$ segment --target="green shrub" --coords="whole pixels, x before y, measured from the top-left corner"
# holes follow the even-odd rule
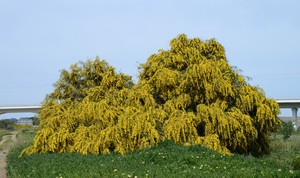
[[[6,119],[4,120],[0,120],[0,128],[9,130],[13,130],[14,122],[10,121],[12,120]]]
[[[288,122],[283,122],[282,132],[283,136],[284,141],[285,140],[289,139],[294,131],[294,127],[292,122],[290,121]]]

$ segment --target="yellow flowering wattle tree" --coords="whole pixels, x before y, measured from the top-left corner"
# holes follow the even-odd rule
[[[202,41],[197,38],[193,39],[189,39],[184,35],[180,35],[170,42],[170,49],[166,51],[162,49],[160,52],[149,57],[147,63],[140,65],[140,80],[138,85],[148,88],[157,103],[162,106],[167,115],[163,125],[163,138],[171,139],[179,143],[203,144],[216,150],[227,153],[247,153],[268,152],[269,134],[276,129],[280,122],[277,116],[280,110],[278,104],[274,100],[266,98],[261,88],[250,86],[234,67],[230,66],[226,58],[224,48],[215,40]]]
[[[60,79],[55,85],[55,91],[46,97],[40,112],[41,126],[35,137],[33,145],[27,148],[22,152],[27,154],[53,152],[72,152],[102,154],[114,151],[123,154],[127,152],[152,146],[163,140],[169,139],[183,145],[200,144],[220,152],[229,154],[236,153],[246,154],[251,153],[267,153],[269,149],[269,134],[275,130],[281,124],[277,116],[279,112],[279,106],[275,101],[266,97],[261,89],[246,82],[243,76],[238,73],[227,61],[224,49],[218,42],[213,39],[203,42],[199,38],[189,39],[183,34],[170,41],[170,50],[161,50],[156,54],[151,55],[146,62],[139,67],[140,72],[138,84],[134,84],[129,76],[121,73],[119,74],[106,62],[97,58],[93,61],[82,62],[71,66],[70,71],[63,70]]]

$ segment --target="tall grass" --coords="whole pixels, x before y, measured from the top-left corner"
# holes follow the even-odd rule
[[[23,148],[30,143],[24,140],[32,140],[34,133],[24,132],[17,137],[22,140],[22,144],[11,151],[8,157],[8,177],[54,177],[119,177],[300,177],[300,169],[294,166],[294,158],[299,157],[300,142],[290,141],[282,141],[277,139],[272,141],[272,154],[261,158],[257,158],[250,156],[234,155],[236,156],[228,156],[217,153],[201,146],[191,146],[187,147],[176,144],[170,141],[166,141],[152,148],[144,150],[129,153],[124,156],[118,154],[104,155],[83,155],[72,153],[38,154],[28,156],[18,157]]]

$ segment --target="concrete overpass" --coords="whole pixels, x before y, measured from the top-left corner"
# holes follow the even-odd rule
[[[297,111],[298,113],[298,108],[300,108],[300,99],[278,99],[275,101],[277,101],[280,107],[280,108],[284,109],[282,108],[290,108],[292,111],[292,121],[294,124],[295,129],[297,129],[300,125],[298,120]]]
[[[297,117],[298,108],[300,108],[300,99],[278,99],[275,101],[277,101],[281,109],[282,108],[290,108],[292,111],[292,120],[295,126],[295,128],[298,128],[300,125],[298,121],[298,115]],[[0,106],[0,114],[11,113],[22,113],[26,112],[37,113],[41,108],[41,106],[39,105],[21,105],[17,106]]]
[[[27,112],[32,113],[37,113],[41,108],[41,106],[39,105],[17,105],[19,106],[15,105],[17,106],[0,106],[0,114],[11,113],[23,113]]]

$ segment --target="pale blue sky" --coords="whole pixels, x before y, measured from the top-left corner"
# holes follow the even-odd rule
[[[1,66],[0,73],[0,105],[15,104],[38,104],[44,99],[45,95],[53,90],[52,84],[58,80],[61,69],[68,68],[71,64],[97,56],[106,60],[119,71],[136,76],[138,63],[144,63],[148,57],[159,49],[168,49],[169,40],[184,32],[190,38],[198,37],[204,40],[215,37],[225,48],[229,63],[243,70],[243,74],[253,78],[251,84],[261,86],[270,98],[300,98],[300,1],[296,0],[208,0],[125,0],[112,0],[108,1],[96,0],[53,0],[49,1],[27,0],[12,0],[6,1],[0,0],[0,62]]]

